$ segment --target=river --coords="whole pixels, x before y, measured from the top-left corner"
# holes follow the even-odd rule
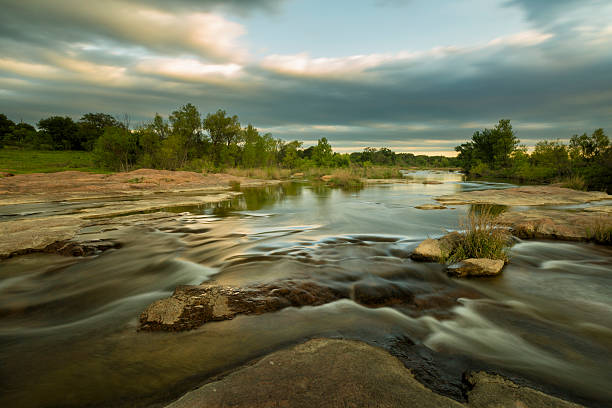
[[[196,207],[170,209],[177,217],[162,220],[154,228],[135,225],[115,233],[123,246],[95,256],[75,258],[37,252],[0,261],[0,407],[161,406],[211,378],[275,350],[315,337],[360,339],[384,347],[413,367],[418,379],[435,390],[460,399],[460,373],[468,367],[492,369],[521,382],[589,406],[612,406],[612,249],[592,244],[544,241],[521,241],[510,250],[511,261],[499,277],[476,280],[448,279],[441,265],[415,262],[408,257],[421,240],[460,228],[461,219],[472,209],[468,205],[428,212],[413,207],[433,202],[432,197],[469,189],[506,188],[509,184],[465,181],[461,174],[450,172],[412,172],[406,176],[442,184],[381,184],[351,191],[302,182],[247,189],[233,200]],[[228,321],[209,323],[196,330],[180,333],[137,332],[139,314],[153,301],[170,295],[176,286],[210,281],[239,286],[287,279],[311,280],[328,285],[405,289],[425,300],[420,310],[397,307],[367,308],[347,299],[316,307],[289,308],[273,313],[238,317]],[[35,204],[0,208],[0,222],[3,217],[29,217],[64,213],[99,204],[94,202]]]

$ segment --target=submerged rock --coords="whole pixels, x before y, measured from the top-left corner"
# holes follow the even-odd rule
[[[140,329],[152,331],[160,330],[171,331],[180,331],[194,329],[208,322],[232,319],[239,314],[260,314],[279,310],[290,306],[321,305],[345,297],[340,293],[329,288],[310,282],[301,282],[287,281],[280,285],[270,285],[242,288],[214,285],[184,286],[177,287],[171,297],[159,300],[150,305],[140,316]]]
[[[500,273],[504,266],[504,261],[500,260],[484,258],[470,258],[449,266],[447,269],[447,273],[451,276],[460,277],[465,277],[494,276]]]

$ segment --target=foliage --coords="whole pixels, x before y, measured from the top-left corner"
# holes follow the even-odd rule
[[[501,225],[497,222],[495,212],[489,208],[482,208],[477,211],[472,211],[462,223],[462,227],[464,231],[461,238],[453,248],[447,249],[443,261],[449,263],[454,263],[465,259],[474,258],[481,258],[498,259],[508,261],[507,253],[508,235]]]
[[[226,162],[230,157],[229,152],[225,151],[234,143],[238,143],[241,133],[241,129],[238,116],[227,116],[225,110],[219,109],[216,113],[207,115],[203,123],[203,127],[207,132],[211,140],[213,157],[215,164],[229,164]]]
[[[363,186],[363,182],[360,177],[354,174],[351,170],[347,169],[335,169],[331,174],[331,178],[330,183],[334,186],[345,188],[358,188]]]
[[[97,140],[93,151],[96,163],[102,167],[112,170],[129,171],[135,163],[137,158],[138,138],[136,134],[125,128],[121,127],[110,127],[105,129],[103,135]]]
[[[82,144],[78,137],[78,125],[69,117],[53,116],[45,119],[41,119],[38,123],[38,127],[43,137],[51,142],[52,145],[55,150],[82,150]]]
[[[583,191],[587,189],[587,185],[583,177],[579,175],[575,175],[573,176],[567,177],[559,180],[558,182],[562,187],[577,190]]]
[[[477,131],[472,135],[472,140],[454,148],[459,153],[458,158],[463,168],[468,170],[481,163],[486,165],[490,168],[508,167],[510,164],[511,156],[518,146],[519,142],[508,119],[501,119],[493,129],[485,129],[481,131]]]
[[[323,139],[319,139],[317,144],[312,151],[312,155],[311,157],[316,166],[331,167],[333,158],[333,152],[331,146],[326,138],[321,138]]]
[[[586,233],[587,239],[591,240],[599,244],[612,245],[612,221],[607,217],[601,216],[596,219],[590,226],[586,228]]]

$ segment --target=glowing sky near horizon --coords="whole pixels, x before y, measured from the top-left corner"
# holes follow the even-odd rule
[[[352,1],[294,0],[157,0],[84,2],[80,0],[25,0],[4,2],[0,23],[0,111],[16,122],[21,120],[35,124],[40,118],[57,114],[78,118],[85,112],[103,112],[115,115],[130,114],[135,122],[149,120],[157,111],[163,115],[191,101],[204,113],[222,108],[278,138],[306,140],[306,145],[326,136],[337,151],[354,151],[370,145],[421,154],[453,154],[453,147],[469,138],[474,130],[492,126],[501,118],[510,118],[521,140],[529,146],[542,138],[567,139],[574,133],[590,132],[599,127],[612,131],[612,3],[599,0],[374,0]]]

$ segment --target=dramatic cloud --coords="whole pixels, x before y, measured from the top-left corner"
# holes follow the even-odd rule
[[[567,1],[533,2],[525,0],[502,1],[502,7],[523,13],[524,25],[505,35],[483,32],[481,41],[455,44],[450,36],[444,44],[424,50],[402,49],[384,53],[374,47],[368,54],[321,55],[317,49],[293,49],[289,53],[267,51],[254,32],[282,16],[288,1],[210,1],[182,0],[177,2],[112,0],[101,2],[24,0],[5,5],[0,20],[0,112],[32,123],[49,114],[67,114],[77,117],[88,111],[102,111],[114,114],[130,113],[136,121],[150,119],[155,112],[166,113],[187,102],[197,104],[202,112],[211,112],[221,107],[279,137],[312,141],[325,135],[338,150],[348,151],[370,146],[388,146],[398,150],[432,153],[450,152],[476,129],[493,125],[499,118],[511,118],[520,138],[530,144],[539,138],[563,138],[598,127],[612,128],[612,6],[602,1]],[[405,7],[385,7],[373,0],[371,6],[393,13],[429,8],[426,2],[383,2],[385,6],[404,3]],[[300,32],[287,32],[287,45],[300,38]],[[447,20],[431,30],[443,30],[443,24],[461,24]],[[363,27],[377,36],[375,27]],[[350,19],[350,12],[337,18]]]

